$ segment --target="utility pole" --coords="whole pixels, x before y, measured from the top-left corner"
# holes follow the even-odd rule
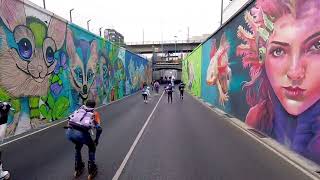
[[[45,0],[43,0],[43,5],[45,10],[46,9],[46,5]]]
[[[72,22],[72,12],[74,9],[73,7],[72,10],[71,8],[69,12],[70,16],[70,22]]]
[[[90,31],[89,27],[89,23],[91,20],[90,18],[87,22],[87,30]]]
[[[102,34],[101,31],[103,27],[100,27],[99,30],[100,38]]]
[[[144,28],[142,31],[143,40],[142,42],[144,45]]]
[[[222,26],[223,16],[223,0],[221,0],[221,9],[220,22],[220,26]]]
[[[189,42],[189,27],[187,27],[187,42]]]

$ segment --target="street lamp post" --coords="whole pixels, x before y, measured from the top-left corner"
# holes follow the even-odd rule
[[[89,23],[91,20],[90,18],[87,22],[87,27],[88,31],[90,31],[89,28]]]
[[[71,8],[69,12],[70,16],[70,22],[72,22],[72,12],[74,9],[73,7],[72,10]]]
[[[220,27],[222,25],[223,17],[223,0],[221,0],[221,9],[220,22]]]
[[[177,36],[176,35],[174,36],[175,40],[175,55],[176,53],[176,49],[177,39],[176,41]]]
[[[220,26],[221,26],[223,22],[222,23],[223,19],[223,0],[221,0],[221,9],[220,22]],[[232,2],[232,0],[228,0],[231,1],[228,3]]]
[[[143,41],[143,45],[144,43],[144,28],[142,31]]]
[[[45,10],[46,9],[46,5],[45,0],[43,0],[43,5]]]
[[[99,30],[100,38],[102,34],[101,31],[103,27],[100,27]]]

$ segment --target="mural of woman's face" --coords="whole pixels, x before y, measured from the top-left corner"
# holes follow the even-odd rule
[[[318,13],[316,9],[312,9],[302,17],[298,19],[289,14],[283,16],[276,21],[274,25],[274,31],[270,36],[268,41],[265,65],[267,75],[273,89],[277,97],[280,101],[282,105],[289,114],[298,115],[306,110],[320,99],[320,78],[319,74],[320,68],[320,25],[318,22]]]

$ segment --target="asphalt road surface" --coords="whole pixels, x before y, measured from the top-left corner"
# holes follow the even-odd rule
[[[180,100],[177,93],[174,93],[173,104],[168,104],[166,94],[162,97],[137,145],[120,176],[120,180],[256,180],[300,180],[309,179],[306,175],[263,146],[218,115],[201,104],[186,93],[184,100]],[[64,122],[46,130],[16,141],[1,147],[5,169],[9,169],[13,180],[56,180],[73,179],[74,159],[74,145],[65,138]],[[144,104],[141,94],[139,93],[100,109],[103,130],[95,159],[99,169],[96,179],[107,180],[112,179],[129,150],[139,132],[153,110],[161,95],[154,95],[148,104]],[[84,146],[82,154],[87,166],[87,148]],[[87,171],[79,179],[86,179]]]

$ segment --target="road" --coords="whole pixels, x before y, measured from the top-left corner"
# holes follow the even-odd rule
[[[180,100],[175,92],[173,104],[167,104],[166,95],[162,97],[142,135],[128,161],[119,179],[124,180],[209,180],[261,180],[310,179],[306,175],[250,137],[237,128],[190,96],[185,94],[185,100]],[[2,146],[4,166],[11,171],[13,180],[48,180],[73,179],[74,157],[74,147],[65,137],[64,122],[46,130]],[[149,104],[144,104],[140,93],[99,109],[103,122],[103,130],[100,143],[97,149],[97,164],[99,168],[99,173],[96,179],[107,180],[112,179],[129,150],[139,132],[151,113],[161,95],[153,96]],[[82,153],[87,165],[87,148]],[[86,179],[86,172],[78,179]]]

